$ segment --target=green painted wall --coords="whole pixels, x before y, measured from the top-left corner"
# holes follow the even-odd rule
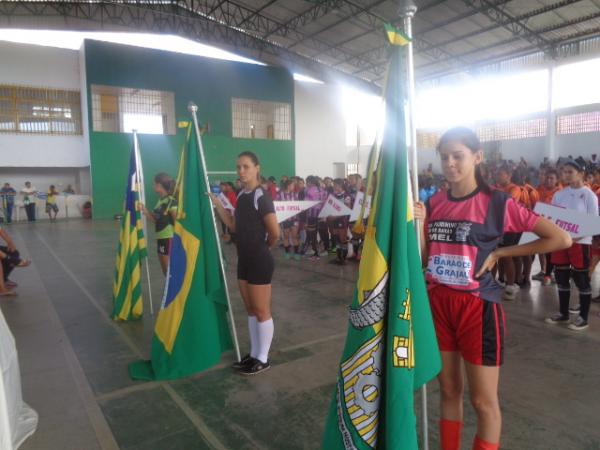
[[[235,171],[235,155],[244,150],[254,151],[260,157],[263,176],[295,174],[294,140],[287,141],[231,138],[231,98],[236,97],[289,103],[293,105],[294,86],[292,74],[285,69],[218,60],[136,47],[86,40],[85,47],[86,73],[88,92],[93,213],[95,218],[110,218],[121,211],[132,139],[131,134],[99,132],[92,131],[91,84],[170,91],[175,93],[176,120],[189,120],[187,105],[190,100],[198,105],[198,118],[201,124],[208,122],[210,130],[203,140],[209,171]],[[140,147],[146,182],[147,202],[152,205],[156,199],[151,188],[153,174],[163,170],[175,178],[180,148],[183,143],[185,130],[177,129],[177,135],[139,135]],[[211,179],[233,180],[234,175],[213,175]]]

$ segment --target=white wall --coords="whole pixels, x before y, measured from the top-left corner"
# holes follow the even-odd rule
[[[594,153],[600,155],[600,132],[589,132],[591,133],[561,134],[555,136],[555,144],[556,158],[572,156],[576,158],[582,156],[587,159]],[[523,156],[531,165],[537,166],[541,163],[544,157],[549,156],[546,137],[536,137],[523,139],[505,140],[500,142],[500,149],[503,159],[517,161]],[[420,170],[426,168],[429,163],[433,163],[434,171],[441,172],[439,158],[434,149],[418,149],[418,162]],[[589,104],[563,109],[556,111],[556,115],[567,115],[600,110],[600,104]],[[533,115],[530,117],[540,117]]]
[[[0,170],[0,182],[3,186],[4,182],[9,182],[15,190],[19,191],[24,185],[25,181],[30,181],[35,188],[42,192],[47,192],[50,185],[55,185],[56,189],[61,193],[70,183],[77,194],[89,195],[89,170],[76,168],[10,168],[2,167]],[[82,172],[86,174],[82,177]]]
[[[0,42],[0,84],[10,84],[37,87],[47,87],[80,90],[79,51],[7,42]],[[84,141],[84,136],[64,136],[13,134],[0,133],[0,159],[2,166],[9,167],[81,167],[90,166],[89,153]]]
[[[21,85],[70,89],[80,89],[78,51],[33,45],[0,41],[0,51],[3,63],[0,67],[0,83],[12,83]]]
[[[83,136],[63,136],[12,134],[0,133],[0,157],[2,166],[9,167],[78,167],[89,166],[89,153],[85,153]]]
[[[304,177],[311,175],[317,175],[322,177],[334,175],[334,162],[355,162],[349,159],[349,151],[345,143],[345,125],[344,116],[341,106],[341,95],[338,87],[332,85],[301,82],[295,81],[295,131],[296,175]],[[357,153],[354,149],[354,158]]]

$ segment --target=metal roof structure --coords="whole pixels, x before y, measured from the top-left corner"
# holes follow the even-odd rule
[[[387,59],[387,45],[384,39],[383,24],[389,22],[401,28],[403,23],[400,2],[388,0],[214,0],[24,1],[0,1],[0,27],[79,30],[136,31],[175,34],[229,50],[271,64],[281,66],[326,80],[333,77],[356,81],[376,89],[383,83]],[[455,73],[488,70],[504,70],[513,67],[546,64],[550,61],[576,57],[592,57],[600,54],[600,0],[416,0],[417,12],[413,20],[416,82],[439,79]]]

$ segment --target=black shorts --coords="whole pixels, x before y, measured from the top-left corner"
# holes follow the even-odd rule
[[[157,251],[159,255],[164,255],[168,256],[170,254],[171,242],[171,238],[166,238],[164,239],[157,239]]]
[[[246,251],[238,248],[238,255],[237,276],[238,280],[243,280],[250,284],[257,285],[266,285],[271,284],[274,268],[274,259],[269,249],[265,247],[257,251]]]
[[[307,220],[306,228],[310,231],[316,230],[316,229],[318,225],[318,218],[316,217],[308,217]]]
[[[522,233],[505,233],[502,238],[501,243],[500,241],[499,247],[507,247],[511,246],[518,245],[519,241],[521,237]]]

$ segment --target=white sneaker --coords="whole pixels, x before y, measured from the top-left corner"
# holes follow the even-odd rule
[[[560,313],[557,313],[545,319],[545,323],[550,324],[569,323],[569,316],[564,316]]]
[[[588,328],[588,322],[585,320],[580,316],[578,316],[573,322],[568,325],[568,329],[575,331],[580,331],[585,329]]]
[[[517,295],[520,290],[520,288],[517,284],[514,284],[510,285],[506,285],[504,289],[504,293],[503,298],[506,300],[511,301],[516,299]]]

